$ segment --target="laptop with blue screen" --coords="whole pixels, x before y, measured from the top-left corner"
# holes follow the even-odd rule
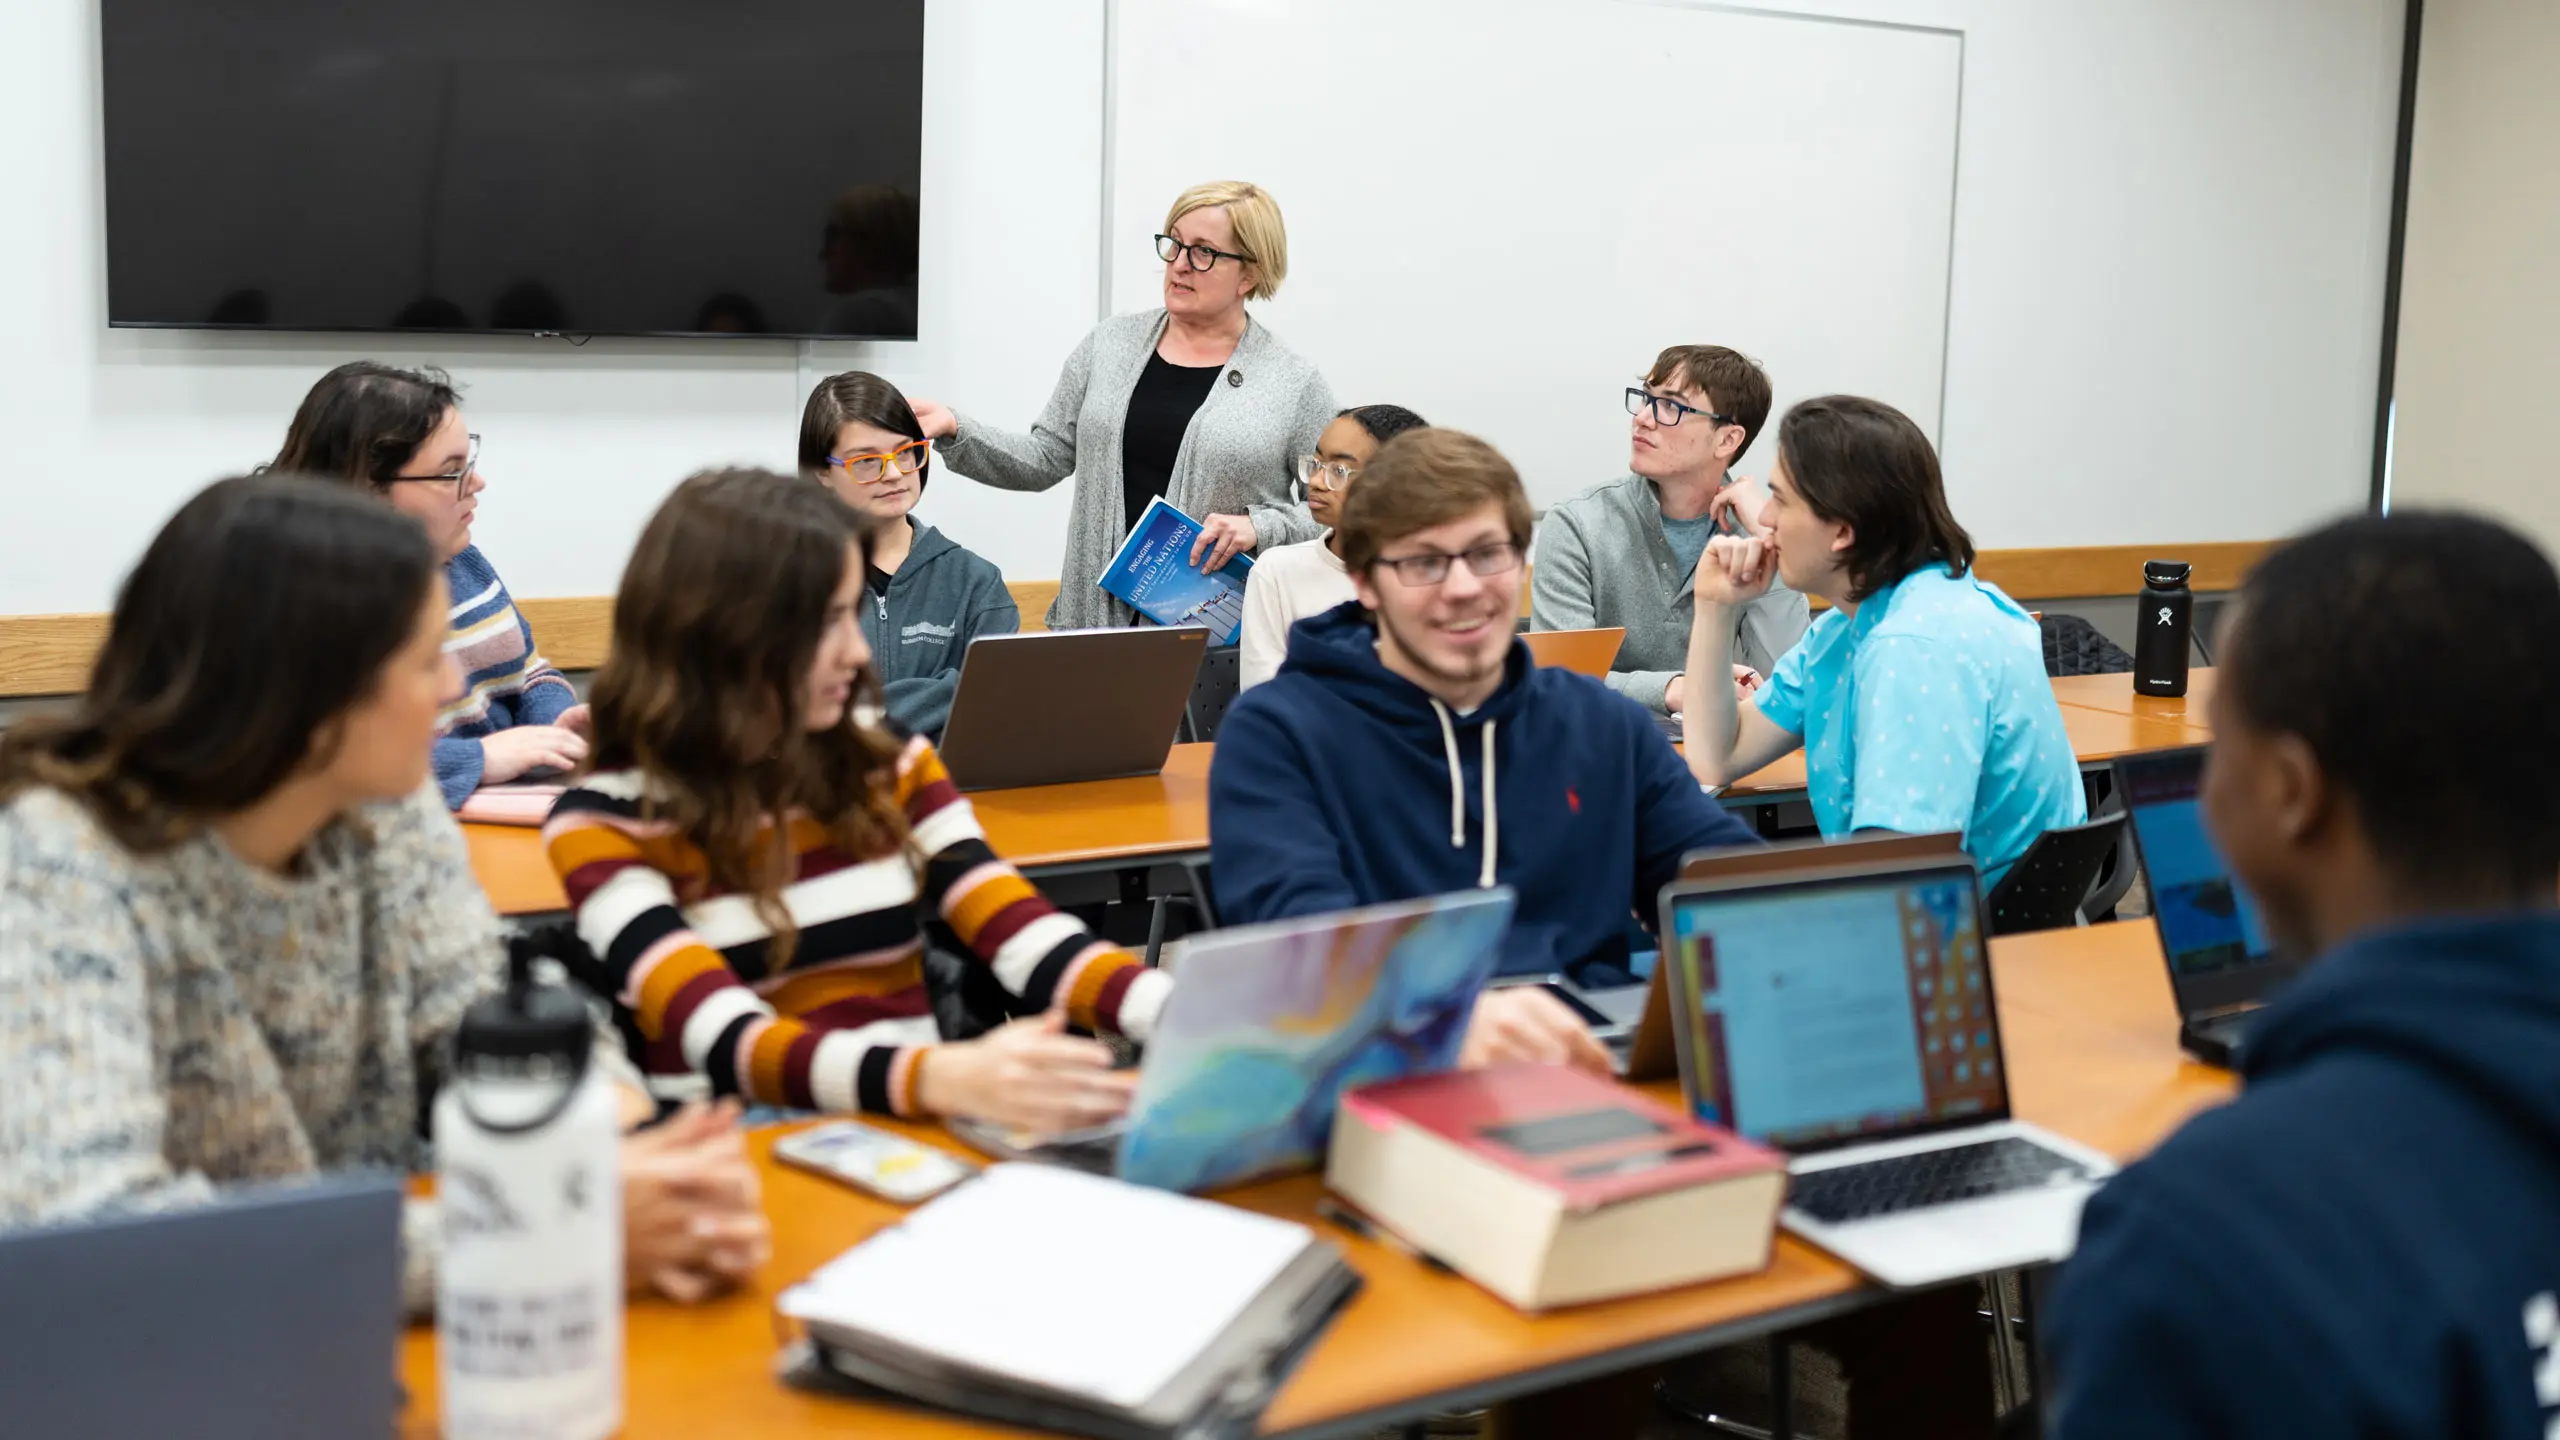
[[[2271,993],[2299,971],[2276,955],[2258,910],[2231,875],[2204,826],[2198,795],[2207,748],[2201,746],[2122,757],[2114,763],[2114,779],[2131,821],[2150,894],[2151,905],[2181,1018],[2180,1045],[2209,1064],[2233,1066],[2248,1024]]]
[[[1514,891],[1497,887],[1212,932],[1191,940],[1142,1058],[1137,1091],[1126,1119],[1069,1135],[1040,1137],[955,1118],[949,1128],[965,1142],[1000,1157],[1066,1165],[1160,1188],[1197,1192],[1322,1163],[1340,1096],[1346,1089],[1453,1068],[1458,1058],[1476,998],[1493,972],[1515,907]]]
[[[1845,867],[1812,855],[1801,871],[1682,881],[1664,891],[1662,918],[1684,1095],[1695,1115],[1789,1154],[1790,1189],[1781,1224],[1892,1287],[1911,1288],[2068,1257],[2084,1201],[2115,1168],[2108,1157],[2013,1118],[1977,874],[1969,858],[1903,858]]]

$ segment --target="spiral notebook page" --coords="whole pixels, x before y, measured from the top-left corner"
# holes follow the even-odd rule
[[[794,1318],[876,1335],[956,1363],[1129,1409],[1147,1402],[1194,1362],[1314,1239],[1305,1227],[1208,1202],[1056,1167],[1003,1163],[849,1251],[782,1296],[781,1309]]]

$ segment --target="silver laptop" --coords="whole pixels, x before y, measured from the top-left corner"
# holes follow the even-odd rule
[[[1782,1224],[1889,1286],[1914,1289],[1996,1270],[2063,1260],[2073,1249],[2082,1204],[2116,1167],[2102,1154],[2013,1119],[1977,875],[1970,859],[1904,859],[1842,869],[1814,857],[1807,874],[1759,874],[1680,882],[1664,891],[1662,920],[1684,1097],[1698,1117],[1787,1152],[1791,1179]]]
[[[1514,891],[1497,887],[1212,932],[1189,942],[1176,985],[1148,1041],[1135,1097],[1125,1121],[1065,1136],[1029,1137],[960,1119],[949,1124],[955,1136],[992,1154],[1073,1166],[1160,1188],[1198,1192],[1322,1163],[1341,1093],[1351,1088],[1454,1067],[1477,999],[1498,962],[1515,904]]]
[[[1209,632],[1201,627],[1144,627],[994,636],[975,639],[966,650],[948,720],[936,746],[956,785],[967,792],[1152,775],[1162,771],[1179,729],[1205,654]]]
[[[1666,991],[1666,967],[1656,963],[1647,980],[1630,985],[1584,989],[1561,975],[1526,977],[1527,983],[1541,984],[1570,1008],[1611,1054],[1617,1075],[1633,1084],[1669,1079],[1677,1074],[1671,1010]],[[1812,838],[1761,845],[1728,846],[1692,852],[1685,857],[1679,875],[1686,881],[1769,873],[1810,874],[1817,868],[1852,868],[1908,859],[1959,859],[1964,855],[1961,833],[1907,834],[1875,832],[1834,840]]]
[[[394,1434],[401,1401],[395,1372],[401,1317],[401,1182],[387,1177],[337,1180],[238,1194],[200,1207],[0,1234],[0,1435],[98,1440],[334,1440]]]

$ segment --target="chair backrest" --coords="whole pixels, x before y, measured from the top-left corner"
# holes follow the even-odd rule
[[[2117,850],[2126,819],[2119,813],[2076,826],[2045,831],[1988,896],[1991,933],[1996,936],[2082,924],[2082,907],[2097,885],[2106,858]]]
[[[1186,710],[1186,739],[1195,742],[1213,741],[1224,716],[1238,695],[1240,683],[1240,650],[1236,646],[1210,647],[1205,651]]]
[[[2111,641],[2083,617],[2067,614],[2040,614],[2039,619],[2045,664],[2049,677],[2059,677],[2130,672],[2134,667],[2133,657]]]

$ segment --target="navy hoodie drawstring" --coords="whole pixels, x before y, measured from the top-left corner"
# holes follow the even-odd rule
[[[1498,825],[1495,782],[1495,733],[1497,722],[1488,718],[1482,731],[1482,803],[1486,822],[1482,861],[1478,882],[1479,888],[1491,888],[1495,883]],[[1463,850],[1465,839],[1463,823],[1463,781],[1452,714],[1442,702],[1435,698],[1429,700],[1443,733],[1445,754],[1451,786],[1451,845],[1454,850]]]

